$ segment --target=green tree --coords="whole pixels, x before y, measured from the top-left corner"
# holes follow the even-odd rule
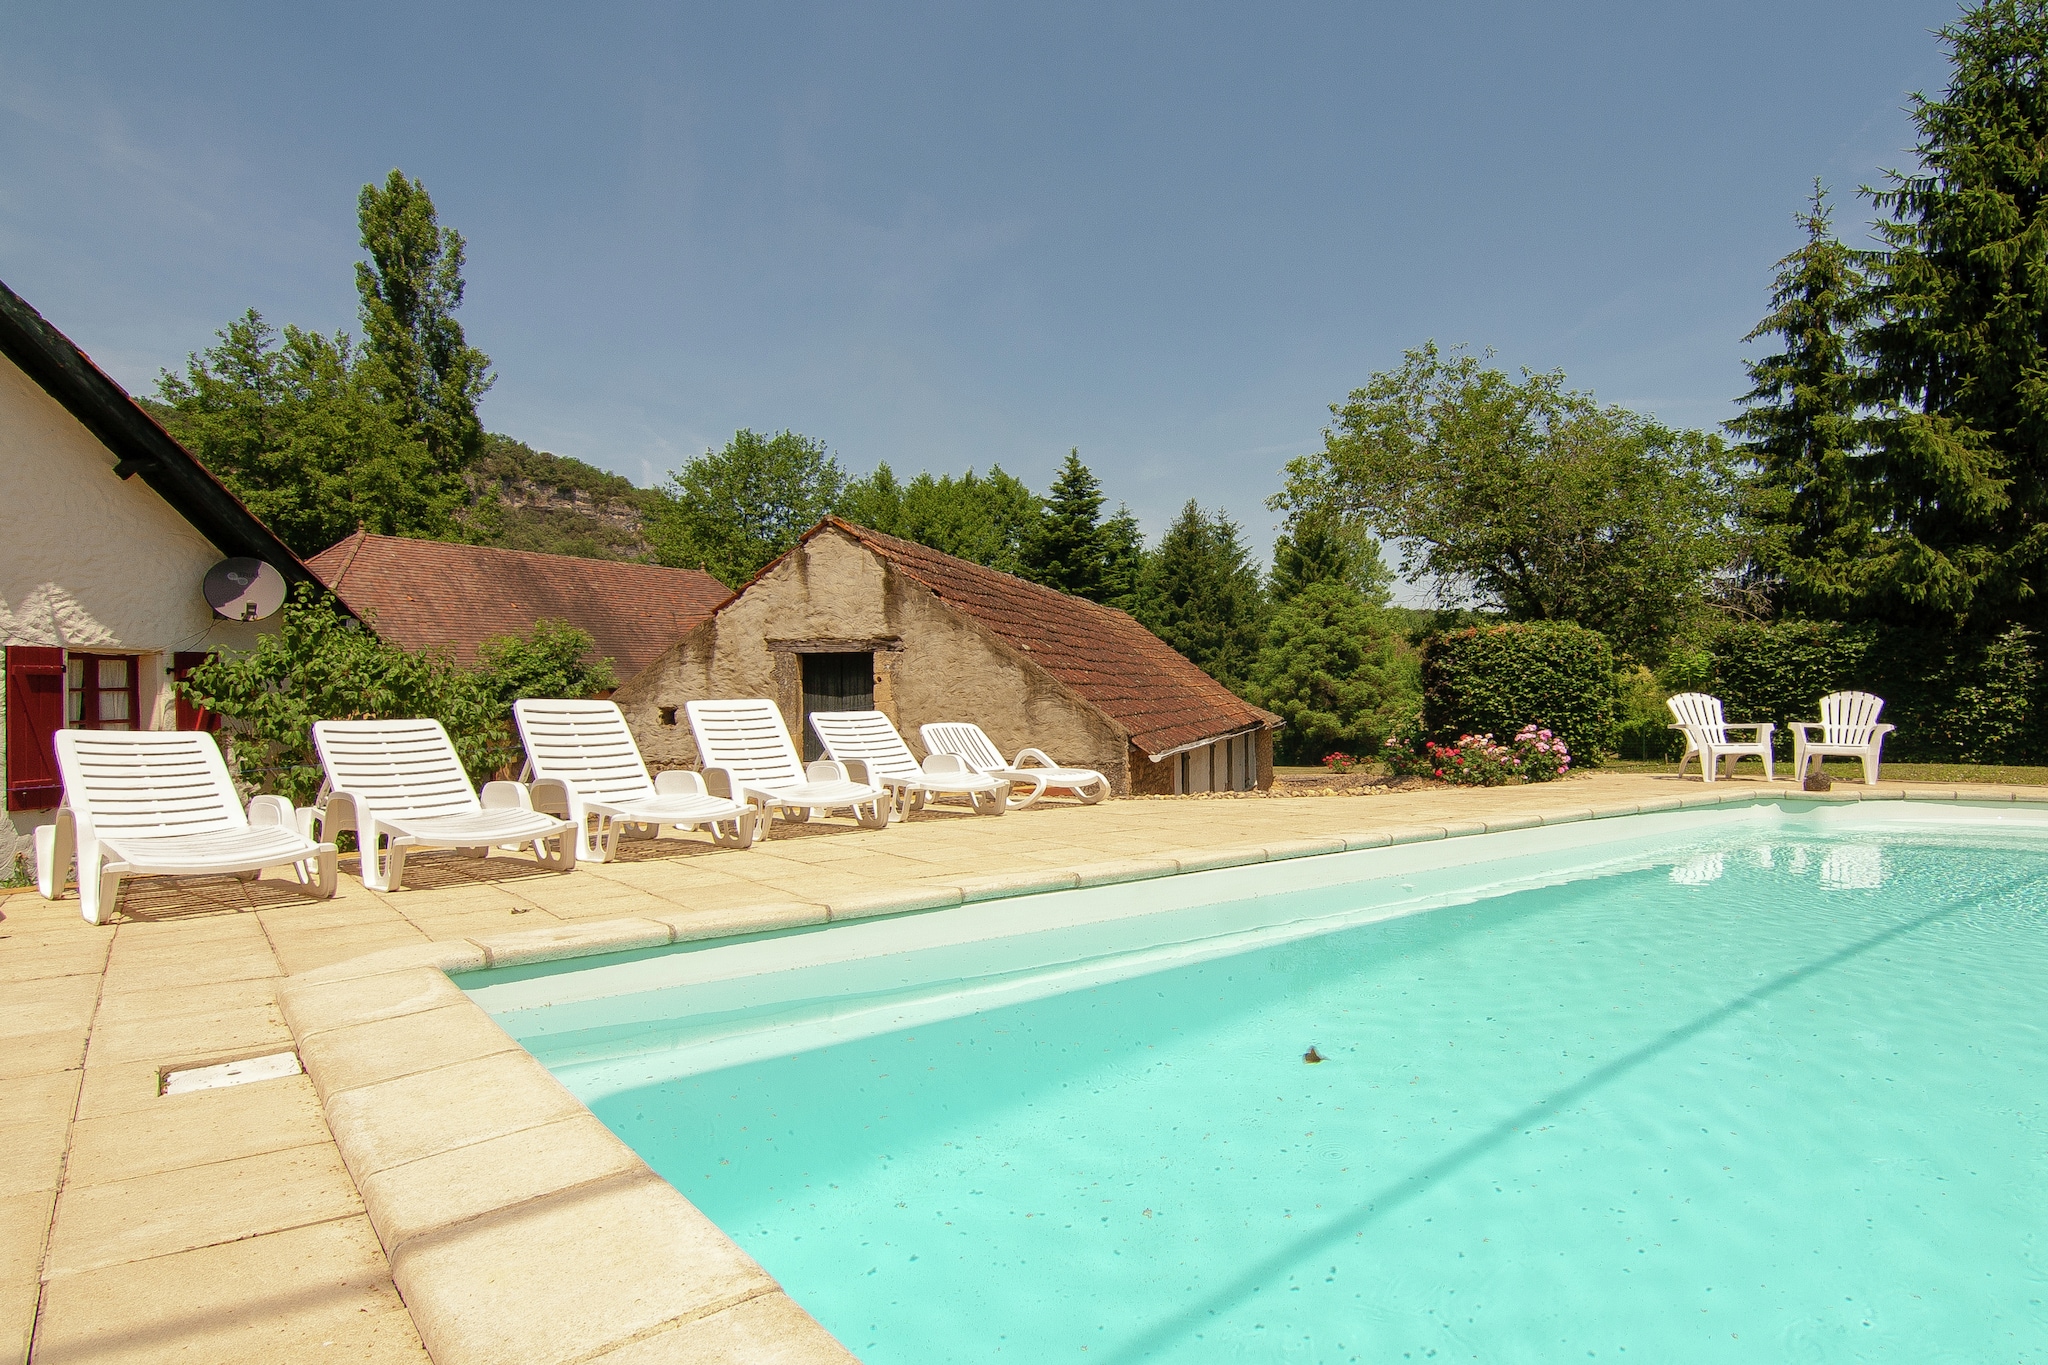
[[[1147,559],[1136,615],[1148,628],[1210,675],[1236,691],[1243,686],[1262,643],[1264,603],[1259,576],[1239,538],[1237,526],[1225,514],[1206,515],[1192,498]]]
[[[1462,591],[1518,620],[1568,620],[1602,632],[1629,654],[1652,659],[1700,602],[1710,578],[1731,557],[1736,475],[1717,436],[1672,429],[1564,386],[1563,374],[1524,371],[1519,381],[1459,351],[1446,356],[1433,343],[1409,352],[1399,370],[1377,374],[1339,407],[1322,452],[1290,461],[1286,489],[1273,503],[1285,509],[1329,508],[1372,534],[1403,544],[1402,572],[1411,581],[1436,580],[1442,592]]]
[[[1103,523],[1101,529],[1104,548],[1104,567],[1100,600],[1104,604],[1137,615],[1141,601],[1149,560],[1142,531],[1134,514],[1121,503],[1117,512]]]
[[[1894,174],[1872,200],[1890,218],[1879,225],[1887,248],[1872,265],[1874,322],[1860,336],[1880,408],[1870,472],[1862,487],[1873,497],[1875,532],[1857,582],[1863,610],[1899,621],[1938,619],[1981,632],[2011,621],[2048,625],[2048,271],[2048,5],[2042,0],[1985,0],[1939,32],[1948,49],[1952,77],[1941,99],[1913,98],[1918,168]]]
[[[450,539],[472,536],[458,516],[469,495],[462,475],[483,447],[474,403],[491,383],[488,357],[468,344],[452,314],[463,298],[461,235],[439,227],[425,188],[394,170],[384,189],[366,184],[358,208],[361,238],[372,259],[356,266],[364,341],[286,327],[280,336],[253,308],[217,335],[218,345],[189,357],[183,376],[162,372],[152,413],[300,555],[313,555],[363,525],[380,533]]]
[[[1859,494],[1868,458],[1861,392],[1867,380],[1852,351],[1854,334],[1867,312],[1865,253],[1845,246],[1833,237],[1824,190],[1817,180],[1810,209],[1796,220],[1807,236],[1805,244],[1779,262],[1768,315],[1743,339],[1782,338],[1780,352],[1745,364],[1753,387],[1740,401],[1747,410],[1724,426],[1743,442],[1738,452],[1754,464],[1756,476],[1745,489],[1745,524],[1751,535],[1750,562],[1776,604],[1797,614],[1831,615],[1851,606],[1871,527]]]
[[[1288,722],[1280,740],[1292,757],[1314,763],[1333,750],[1360,756],[1376,755],[1392,727],[1420,709],[1419,669],[1413,657],[1402,650],[1391,622],[1352,587],[1336,579],[1308,582],[1273,610],[1262,647],[1250,671],[1246,696]]]
[[[382,397],[396,409],[400,420],[427,448],[437,468],[457,475],[482,453],[484,436],[475,405],[493,381],[488,356],[466,342],[463,328],[453,315],[463,300],[466,243],[459,232],[439,225],[434,205],[424,185],[393,168],[382,188],[364,184],[358,200],[361,244],[372,259],[356,264],[356,278],[364,336],[363,356],[372,369],[371,381]]]
[[[1066,458],[1046,498],[1043,514],[1028,534],[1023,551],[1022,576],[1062,592],[1096,601],[1104,601],[1108,547],[1100,518],[1103,497],[1098,480],[1081,460],[1075,447]]]
[[[845,482],[845,473],[820,442],[787,430],[771,437],[741,429],[720,451],[708,450],[669,477],[669,500],[653,517],[646,531],[660,562],[668,566],[700,568],[736,589],[789,548],[837,503]]]
[[[1318,507],[1298,511],[1276,542],[1267,592],[1275,604],[1289,601],[1305,589],[1318,583],[1332,583],[1350,587],[1371,607],[1384,607],[1389,601],[1393,574],[1384,563],[1376,542],[1345,527],[1340,518]]]
[[[467,496],[461,481],[446,474],[370,382],[349,337],[286,328],[281,335],[252,309],[217,334],[218,344],[189,358],[183,376],[162,372],[152,410],[175,436],[302,557],[315,554],[363,525],[380,534],[444,537],[457,534],[453,515]]]
[[[1019,572],[1021,548],[1038,513],[1039,500],[1021,481],[994,465],[984,477],[971,469],[961,476],[920,474],[905,486],[885,462],[867,477],[848,484],[838,500],[837,513],[846,520],[1006,572]]]

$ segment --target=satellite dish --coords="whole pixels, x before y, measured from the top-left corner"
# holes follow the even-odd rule
[[[233,620],[252,621],[269,617],[281,607],[287,594],[286,580],[274,566],[254,558],[228,558],[209,569],[204,581],[204,594],[218,616]]]

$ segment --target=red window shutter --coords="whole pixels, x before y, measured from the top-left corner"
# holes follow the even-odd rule
[[[218,731],[221,727],[221,717],[198,706],[179,691],[176,696],[176,713],[175,728],[181,730]],[[209,652],[191,652],[179,651],[173,655],[173,678],[175,683],[183,683],[193,668],[213,657]]]
[[[5,687],[7,808],[11,810],[49,809],[62,803],[62,786],[56,763],[54,736],[63,725],[65,700],[64,650],[57,648],[9,646],[5,648]]]

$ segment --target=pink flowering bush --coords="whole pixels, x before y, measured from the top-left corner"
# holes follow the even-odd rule
[[[1490,734],[1467,734],[1448,744],[1396,735],[1387,739],[1382,756],[1395,776],[1429,776],[1456,785],[1495,786],[1517,781],[1536,782],[1555,780],[1570,770],[1571,758],[1566,742],[1549,730],[1531,724],[1524,727],[1507,743],[1500,743]]]
[[[1553,780],[1564,776],[1571,766],[1571,757],[1564,739],[1550,731],[1531,724],[1525,726],[1514,738],[1512,746],[1521,777],[1529,783]]]
[[[1334,774],[1342,775],[1351,773],[1358,769],[1363,761],[1355,756],[1340,751],[1327,754],[1321,762]]]

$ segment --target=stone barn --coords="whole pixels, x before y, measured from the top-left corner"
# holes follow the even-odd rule
[[[695,766],[698,759],[683,707],[690,700],[760,696],[774,698],[808,758],[819,754],[804,718],[810,711],[877,709],[887,714],[919,753],[918,726],[941,720],[979,723],[1008,758],[1025,745],[1041,747],[1060,762],[1101,770],[1119,794],[1241,790],[1271,786],[1274,716],[1239,699],[1126,614],[830,517],[618,690],[616,697],[651,765]]]

